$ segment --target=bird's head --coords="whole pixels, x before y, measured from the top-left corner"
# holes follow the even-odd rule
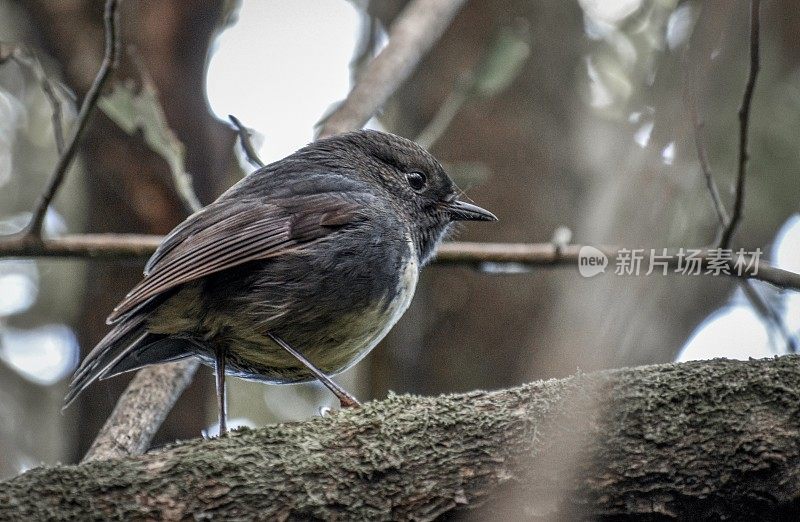
[[[355,173],[376,187],[389,197],[390,202],[406,223],[414,241],[421,264],[427,262],[450,225],[456,221],[493,221],[497,219],[493,214],[477,206],[459,199],[461,192],[447,174],[440,163],[428,152],[412,141],[392,134],[370,130],[355,131],[316,142],[324,147],[348,151],[349,159],[356,166]]]

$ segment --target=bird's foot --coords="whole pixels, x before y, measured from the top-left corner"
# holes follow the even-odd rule
[[[342,395],[338,397],[340,404],[340,409],[356,408],[360,408],[361,404],[356,398],[348,394],[349,395]]]

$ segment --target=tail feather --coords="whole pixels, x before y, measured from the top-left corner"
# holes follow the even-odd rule
[[[137,320],[126,321],[112,328],[108,333],[93,349],[85,358],[73,377],[71,387],[75,385],[77,381],[83,378],[88,374],[94,372],[99,366],[107,364],[126,348],[137,341],[137,340],[147,333],[144,328],[144,317]]]
[[[189,356],[197,349],[189,340],[170,338],[162,334],[154,334],[147,331],[147,321],[153,309],[171,294],[168,292],[152,298],[120,318],[109,332],[86,357],[75,373],[65,396],[63,409],[67,408],[86,388],[94,382],[152,364],[174,361]]]
[[[99,374],[99,379],[103,380],[127,372],[137,370],[149,365],[176,361],[190,356],[195,347],[190,341],[166,337],[162,338],[151,335],[145,342],[137,344],[137,349],[126,351],[123,357],[118,357],[114,363],[107,366],[105,370]]]
[[[96,380],[119,373],[116,369],[126,367],[125,361],[145,347],[156,341],[160,340],[163,336],[154,335],[147,332],[146,323],[147,314],[131,315],[115,326],[97,345],[87,356],[74,375],[64,400],[64,408],[68,407],[75,399],[81,393]]]

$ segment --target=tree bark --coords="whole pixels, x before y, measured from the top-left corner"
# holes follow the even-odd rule
[[[538,382],[507,390],[426,397],[394,395],[356,411],[346,411],[305,422],[238,431],[223,439],[186,441],[142,456],[79,465],[35,469],[0,485],[0,519],[176,519],[212,517],[223,519],[431,519],[445,513],[477,509],[481,518],[526,519],[580,518],[603,519],[776,519],[799,515],[800,495],[800,356],[743,362],[724,360],[661,365],[578,375],[564,379]]]

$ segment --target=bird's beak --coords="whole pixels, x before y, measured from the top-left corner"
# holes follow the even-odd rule
[[[447,212],[448,212],[452,221],[497,221],[497,217],[489,211],[475,205],[461,201],[456,200],[446,205]]]

